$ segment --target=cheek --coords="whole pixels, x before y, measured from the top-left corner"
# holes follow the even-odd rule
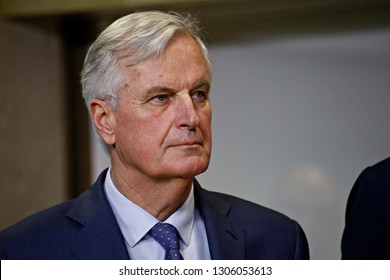
[[[128,133],[128,138],[131,139],[132,144],[136,149],[145,153],[151,154],[156,152],[160,148],[163,143],[169,132],[169,126],[165,121],[164,123],[164,118],[156,118],[138,119],[134,125],[129,125],[127,133]]]
[[[201,129],[204,137],[206,141],[210,142],[211,145],[212,135],[212,127],[211,129],[212,123],[212,115],[210,110],[208,110],[202,114],[201,117]]]
[[[134,148],[138,149],[143,148],[139,145],[147,145],[155,147],[162,143],[162,142],[169,131],[171,124],[171,118],[169,114],[171,112],[155,112],[147,110],[143,107],[131,106],[130,105],[125,107],[116,115],[117,123],[117,128],[116,126],[117,134],[121,136],[122,141],[127,141],[129,145],[134,145]]]

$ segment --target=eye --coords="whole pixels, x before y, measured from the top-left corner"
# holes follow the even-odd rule
[[[206,100],[207,96],[207,94],[203,91],[198,91],[193,94],[193,98],[197,100],[202,101]]]
[[[161,103],[166,102],[168,98],[168,95],[159,95],[155,96],[152,100],[156,102]]]

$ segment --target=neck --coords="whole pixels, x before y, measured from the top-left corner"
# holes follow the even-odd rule
[[[191,190],[192,182],[192,178],[179,178],[163,179],[159,180],[151,179],[141,175],[136,176],[133,172],[120,172],[113,166],[111,170],[111,175],[113,182],[116,187],[123,195],[136,204],[155,217],[160,221],[164,221],[170,216],[186,201]]]

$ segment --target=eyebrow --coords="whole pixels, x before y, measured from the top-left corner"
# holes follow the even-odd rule
[[[195,82],[195,87],[193,89],[199,88],[202,87],[207,87],[207,90],[210,90],[211,84],[209,83],[211,82],[205,79],[203,79],[199,80],[196,84]]]
[[[173,93],[177,91],[175,88],[167,86],[161,85],[163,86],[158,85],[157,86],[153,86],[147,90],[145,95],[148,96],[149,96],[155,93],[162,92]],[[211,86],[209,81],[205,79],[200,79],[202,80],[197,81],[194,85],[190,90],[192,91],[198,88],[205,87],[207,87],[207,90],[209,90]]]

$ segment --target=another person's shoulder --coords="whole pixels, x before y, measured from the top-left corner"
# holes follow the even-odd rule
[[[364,169],[357,178],[355,186],[361,188],[383,188],[384,191],[390,190],[390,157],[379,162]]]
[[[343,234],[341,245],[343,259],[389,259],[389,253],[390,243],[388,238],[390,231],[389,221],[390,213],[390,157],[379,162],[364,169],[356,180],[349,195],[346,210],[346,223]]]
[[[384,176],[390,180],[390,157],[389,157],[367,168],[369,170],[373,172],[378,176]]]

